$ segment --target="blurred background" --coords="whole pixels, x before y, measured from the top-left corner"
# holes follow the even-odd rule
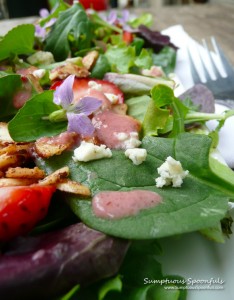
[[[103,10],[111,8],[117,8],[142,7],[149,7],[152,5],[155,7],[159,7],[165,5],[183,5],[195,3],[218,2],[218,0],[80,0],[86,9],[92,7],[97,10]],[[49,8],[51,4],[56,2],[58,0],[0,0],[0,19],[9,18],[14,18],[30,16],[38,16],[40,8]],[[73,0],[67,0],[65,1],[71,4]],[[220,0],[221,3],[224,0]],[[228,0],[233,2],[234,0]]]

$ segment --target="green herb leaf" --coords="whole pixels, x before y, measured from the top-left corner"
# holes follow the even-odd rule
[[[17,110],[13,105],[13,96],[17,90],[21,87],[22,83],[20,75],[12,74],[8,74],[0,78],[0,120],[4,120],[9,117],[14,115],[17,111]]]
[[[102,54],[100,54],[91,72],[91,77],[101,79],[103,78],[105,74],[111,70],[110,65],[106,57]]]
[[[9,31],[3,38],[0,42],[0,61],[10,57],[11,56],[23,54],[28,54],[33,52],[34,39],[34,35],[35,29],[34,25],[28,24],[24,24],[16,27]]]
[[[167,75],[170,73],[174,72],[176,63],[176,50],[170,47],[165,47],[157,54],[154,53],[152,56],[153,58],[154,65],[159,66],[161,66],[164,71]]]
[[[101,287],[99,291],[98,300],[104,300],[106,295],[110,292],[114,291],[121,292],[122,288],[122,282],[119,275],[106,281]]]
[[[90,47],[93,36],[93,26],[91,22],[88,18],[83,8],[80,4],[73,4],[72,7],[64,11],[60,12],[59,16],[54,26],[50,32],[46,40],[45,50],[52,52],[56,61],[60,61],[66,59],[71,51],[75,52],[79,50],[86,49]]]
[[[129,24],[129,25],[134,28],[138,28],[140,25],[144,25],[148,27],[152,26],[153,18],[152,14],[146,13],[142,13],[140,17],[136,18],[135,18],[127,23]]]
[[[89,226],[111,235],[133,239],[148,239],[162,237],[194,231],[215,226],[225,216],[230,199],[234,199],[233,184],[222,175],[213,171],[209,164],[209,153],[212,141],[208,136],[184,133],[179,135],[176,139],[147,137],[143,139],[142,147],[146,149],[148,153],[147,160],[142,164],[138,166],[133,165],[124,155],[123,151],[113,151],[112,159],[105,159],[83,163],[75,163],[72,159],[73,153],[65,153],[58,157],[54,157],[46,161],[38,160],[38,164],[49,173],[65,165],[69,165],[71,178],[90,187],[93,195],[103,190],[122,191],[145,189],[159,193],[163,199],[162,203],[150,209],[143,210],[135,216],[131,216],[117,220],[109,220],[98,218],[93,214],[90,201],[86,199],[82,200],[74,196],[67,195],[68,202],[74,212]],[[169,155],[180,161],[184,169],[190,171],[181,188],[166,187],[161,189],[155,187],[155,178],[158,177],[157,169]],[[227,166],[222,172],[230,172]],[[232,180],[234,180],[234,175],[232,171]]]
[[[28,101],[26,103],[18,112],[14,118],[10,121],[8,126],[9,132],[14,141],[20,141],[27,142],[34,141],[41,137],[49,136],[53,136],[65,131],[67,126],[67,122],[63,122],[53,123],[48,120],[44,118],[54,111],[58,109],[58,106],[53,103],[53,91],[47,91],[37,95]]]
[[[157,136],[158,134],[158,130],[160,129],[164,129],[165,125],[166,126],[168,118],[169,118],[169,110],[165,109],[158,108],[155,104],[153,100],[151,100],[148,105],[144,118],[142,126],[143,132],[143,136],[150,135]]]
[[[112,72],[125,73],[129,73],[130,68],[134,66],[135,54],[135,47],[127,46],[125,46],[127,45],[123,43],[118,45],[113,46],[109,46],[105,54],[111,66],[111,68]]]

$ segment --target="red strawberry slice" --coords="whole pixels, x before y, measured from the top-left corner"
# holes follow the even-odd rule
[[[31,186],[25,186],[3,187],[0,188],[0,241],[5,241],[9,240],[14,237],[25,234],[31,230],[35,226],[37,222],[44,218],[46,216],[52,195],[56,188],[53,186],[44,186],[35,185]]]
[[[73,86],[74,96],[75,100],[78,100],[86,96],[92,96],[102,100],[106,96],[102,94],[108,93],[106,94],[113,94],[117,96],[118,98],[118,102],[119,104],[124,102],[124,95],[122,91],[114,84],[108,81],[104,80],[89,78],[75,78]],[[63,81],[59,80],[61,81],[57,81],[53,84],[52,85],[50,89],[56,89]],[[92,87],[92,82],[95,82],[98,86],[99,84],[101,88],[97,87],[98,88]],[[99,93],[96,92],[98,91]]]

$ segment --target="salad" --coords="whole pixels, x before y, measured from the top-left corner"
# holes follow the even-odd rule
[[[2,299],[97,299],[101,300],[116,299],[187,299],[186,279],[176,274],[164,274],[159,258],[162,252],[160,239],[196,231],[215,242],[223,243],[231,233],[230,203],[234,200],[234,173],[217,155],[218,134],[227,118],[234,115],[234,110],[229,110],[221,114],[214,113],[214,99],[211,92],[200,84],[176,98],[174,91],[178,87],[171,74],[175,67],[177,47],[172,44],[169,37],[150,29],[153,16],[146,14],[131,19],[127,10],[120,13],[112,11],[105,15],[100,15],[94,11],[87,11],[76,1],[70,6],[61,0],[56,2],[51,11],[41,10],[41,17],[36,24],[23,24],[14,28],[1,38],[0,43],[0,234],[1,247],[0,268],[0,295]],[[218,120],[218,125],[211,133],[205,123],[209,120]]]

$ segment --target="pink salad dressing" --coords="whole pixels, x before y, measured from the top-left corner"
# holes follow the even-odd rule
[[[110,148],[115,149],[124,149],[123,141],[118,138],[118,133],[124,133],[129,134],[132,132],[139,132],[141,126],[139,122],[135,119],[131,117],[126,115],[122,115],[115,113],[111,111],[106,110],[97,114],[93,119],[93,123],[95,127],[96,131],[96,136],[99,141],[103,144]]]
[[[162,199],[160,195],[154,192],[145,190],[134,190],[132,191],[108,191],[100,192],[93,197],[92,203],[92,207],[94,214],[98,217],[106,219],[118,219],[130,216],[135,215],[141,210],[153,207],[161,203]]]

